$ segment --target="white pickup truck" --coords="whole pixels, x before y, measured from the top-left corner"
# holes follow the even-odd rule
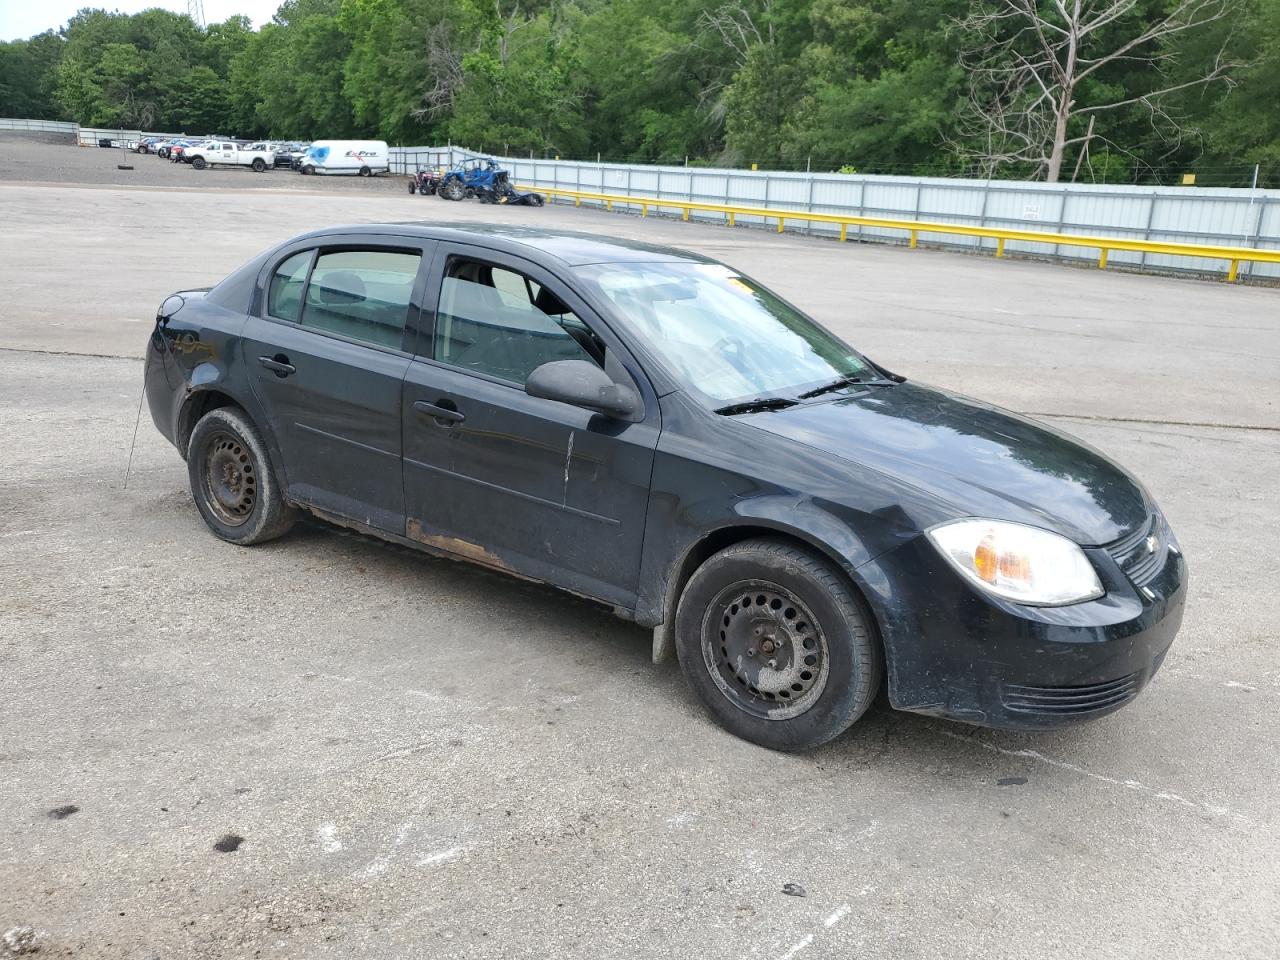
[[[263,149],[244,148],[231,141],[207,141],[200,144],[186,148],[185,154],[192,167],[199,170],[215,164],[248,166],[256,172],[262,172],[274,166],[274,151]]]

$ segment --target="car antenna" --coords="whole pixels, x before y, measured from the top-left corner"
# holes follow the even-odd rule
[[[137,412],[122,489],[126,491],[134,454],[140,421],[142,406],[145,399],[147,382],[150,366],[149,360],[144,357],[144,375],[141,394],[137,408]]]
[[[144,356],[144,375],[141,393],[137,410],[134,429],[128,457],[122,489],[126,491],[135,450],[139,427],[142,407],[146,396],[146,389],[150,366],[149,358]],[[167,323],[168,317],[157,316],[156,324],[152,336],[159,336],[165,350],[170,352],[171,348],[161,329],[163,323]]]

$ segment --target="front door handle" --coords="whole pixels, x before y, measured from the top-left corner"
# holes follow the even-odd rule
[[[296,368],[287,362],[287,358],[282,355],[277,355],[277,357],[259,356],[258,360],[261,365],[274,372],[278,376],[283,378],[296,373]]]
[[[464,422],[466,416],[456,409],[417,400],[414,404],[415,411],[434,418],[440,425]]]

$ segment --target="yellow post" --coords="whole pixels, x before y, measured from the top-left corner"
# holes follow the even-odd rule
[[[997,244],[995,256],[998,258],[1003,258],[1004,252],[1005,238],[1002,237],[997,239]]]
[[[728,226],[735,226],[735,220],[736,214],[733,212],[729,212],[728,217]]]
[[[1239,260],[1234,259],[1230,261],[1230,265],[1227,277],[1228,282],[1234,282],[1237,280],[1239,267]]]
[[[683,211],[683,220],[687,222],[689,219],[689,214],[690,212],[688,207],[684,207],[682,213]]]
[[[647,212],[648,204],[641,204],[641,213],[642,217],[647,216]]]
[[[1099,269],[1105,269],[1106,267],[1109,254],[1109,250],[1102,247],[1098,265]]]
[[[606,200],[606,207],[607,211],[612,211],[612,200],[608,200],[607,202]]]
[[[751,166],[751,170],[754,171],[758,171],[758,164],[756,163],[752,163]]]
[[[915,249],[917,246],[917,230],[910,230],[910,239],[909,244],[910,248]]]
[[[781,217],[779,217],[778,222],[777,233],[783,233],[785,220]]]
[[[582,197],[579,196],[575,197],[575,206],[576,206],[580,207],[581,203],[581,198]]]
[[[840,236],[839,238],[841,242],[846,241],[848,223],[841,223],[840,228]]]

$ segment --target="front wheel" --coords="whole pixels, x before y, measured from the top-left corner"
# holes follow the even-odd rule
[[[367,177],[371,176],[371,170],[366,166],[362,166],[359,171],[359,177]]]
[[[203,170],[206,168],[207,164],[206,160],[202,157],[196,156],[191,161],[191,165],[197,170]]]
[[[414,181],[410,181],[408,185],[408,190],[411,195],[415,194],[416,190],[416,184]]]
[[[261,543],[283,535],[295,522],[298,512],[284,502],[271,467],[265,443],[255,426],[239,407],[218,407],[203,416],[193,430],[188,446],[187,461],[191,491],[197,507],[210,529],[220,538],[241,545]]]
[[[461,182],[456,179],[450,179],[443,184],[439,190],[439,194],[442,198],[453,201],[460,201],[464,198],[466,191]]]
[[[305,165],[301,167],[301,173],[304,175],[312,175],[315,171],[315,167],[311,165]]]
[[[744,739],[772,749],[792,751],[810,750],[840,735],[866,711],[878,692],[882,670],[881,656],[872,621],[861,600],[842,573],[824,558],[783,540],[761,538],[732,545],[709,559],[693,574],[680,599],[676,619],[676,647],[687,682],[723,728]]]

